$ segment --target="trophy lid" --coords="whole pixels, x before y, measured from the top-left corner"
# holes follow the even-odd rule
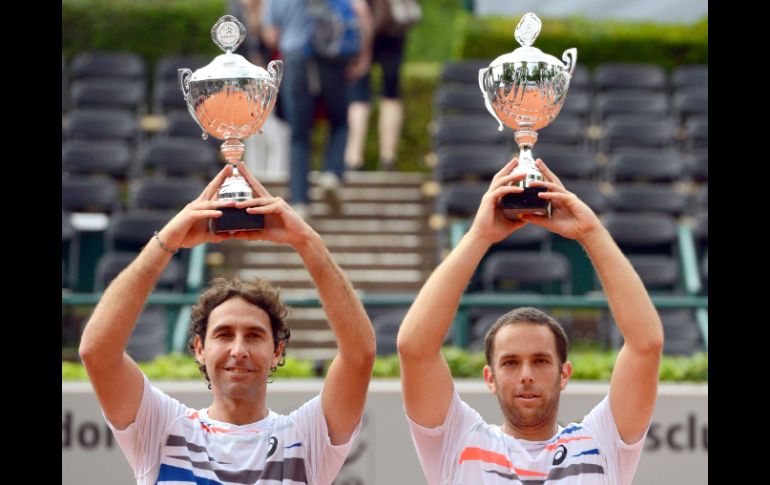
[[[271,80],[274,78],[265,69],[251,63],[242,56],[232,52],[241,44],[245,37],[246,30],[242,23],[230,15],[225,15],[219,19],[212,28],[211,33],[212,39],[216,45],[226,53],[217,56],[210,64],[195,71],[190,78],[190,82],[206,80],[223,79],[252,78]]]
[[[510,53],[504,54],[496,58],[490,63],[490,67],[508,63],[519,63],[523,62],[532,63],[545,63],[551,65],[555,65],[564,66],[564,63],[554,56],[544,53],[539,49],[531,46],[539,34],[542,26],[542,22],[536,14],[529,12],[522,17],[515,30],[515,37],[521,46]]]

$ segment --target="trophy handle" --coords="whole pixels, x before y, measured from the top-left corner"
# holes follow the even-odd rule
[[[197,118],[193,109],[190,99],[190,89],[189,84],[192,71],[187,68],[180,68],[178,71],[178,78],[183,95],[188,111],[202,130],[202,139],[208,139],[208,134]]]
[[[497,120],[499,124],[498,131],[503,131],[503,125],[501,121],[493,109],[488,99],[487,93],[484,84],[484,75],[487,70],[488,69],[484,68],[479,70],[478,78],[480,90],[481,90],[485,105],[490,114]]]
[[[571,76],[576,65],[577,53],[577,48],[571,48],[566,50],[565,50],[562,56],[562,60],[565,62],[565,66]]]
[[[278,88],[281,82],[283,73],[283,60],[273,60],[268,64],[267,69],[270,74],[271,74],[272,80],[276,88]]]

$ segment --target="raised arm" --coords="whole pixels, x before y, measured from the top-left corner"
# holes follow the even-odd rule
[[[134,261],[111,282],[98,303],[83,332],[79,349],[80,355],[105,415],[112,424],[122,430],[134,421],[143,393],[143,380],[141,372],[136,364],[124,351],[142,308],[161,274],[171,259],[172,252],[182,247],[191,247],[206,241],[218,242],[228,237],[209,234],[207,228],[207,218],[222,216],[218,208],[235,205],[231,202],[221,202],[214,200],[218,188],[231,170],[227,167],[220,172],[195,201],[191,202],[160,231],[156,240],[150,240]]]
[[[660,360],[663,343],[663,330],[659,316],[641,280],[635,270],[593,212],[573,194],[568,191],[542,161],[538,160],[538,165],[547,181],[532,184],[547,187],[549,191],[540,194],[541,198],[551,199],[553,206],[553,219],[530,215],[524,217],[527,221],[544,227],[565,237],[577,240],[583,246],[597,271],[613,315],[625,342],[619,353],[612,375],[610,387],[610,404],[621,438],[628,444],[637,442],[643,435],[651,419],[656,399]]]
[[[440,353],[440,348],[456,312],[463,293],[478,264],[491,245],[503,239],[526,223],[506,219],[499,208],[499,200],[504,194],[520,192],[524,189],[507,184],[523,179],[523,174],[510,174],[518,162],[515,158],[494,176],[488,191],[484,194],[471,228],[445,260],[437,267],[422,288],[409,310],[399,330],[397,345],[401,364],[401,376],[406,412],[413,421],[425,427],[435,427],[444,423],[453,393],[453,380],[448,366]]]
[[[238,207],[247,207],[248,212],[254,214],[265,214],[265,228],[261,231],[242,233],[236,237],[252,240],[265,240],[292,245],[297,250],[314,282],[331,327],[336,337],[339,351],[329,368],[322,393],[322,405],[332,444],[343,444],[349,440],[362,416],[376,351],[374,332],[370,321],[349,280],[334,260],[318,234],[280,197],[272,197],[241,162],[239,169],[250,183],[259,197],[250,201],[239,203]]]

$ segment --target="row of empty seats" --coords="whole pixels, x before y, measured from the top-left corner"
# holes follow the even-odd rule
[[[160,59],[155,68],[152,76],[148,76],[148,66],[142,57],[134,53],[126,52],[84,52],[75,56],[68,65],[62,55],[62,113],[73,109],[96,108],[125,109],[138,114],[144,114],[150,112],[161,114],[179,110],[186,111],[186,107],[179,84],[177,70],[181,68],[189,68],[193,71],[209,63],[211,59],[199,56],[165,56]]]

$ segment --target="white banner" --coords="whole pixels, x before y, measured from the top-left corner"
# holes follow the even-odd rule
[[[659,386],[659,395],[652,423],[634,484],[654,484],[701,485],[708,483],[708,385],[666,385]],[[426,483],[414,450],[404,413],[399,382],[395,380],[379,380],[371,382],[362,430],[335,485],[405,485]],[[135,485],[131,471],[103,418],[89,383],[62,383],[62,485]],[[320,392],[322,380],[287,380],[268,384],[268,405],[273,411],[286,414]],[[579,421],[607,392],[609,385],[572,382],[561,396],[559,422]],[[478,380],[457,380],[455,385],[463,398],[490,423],[501,423],[502,417],[495,397],[491,395],[482,381]],[[158,387],[187,405],[196,408],[207,407],[211,402],[211,394],[202,382],[157,382]]]

